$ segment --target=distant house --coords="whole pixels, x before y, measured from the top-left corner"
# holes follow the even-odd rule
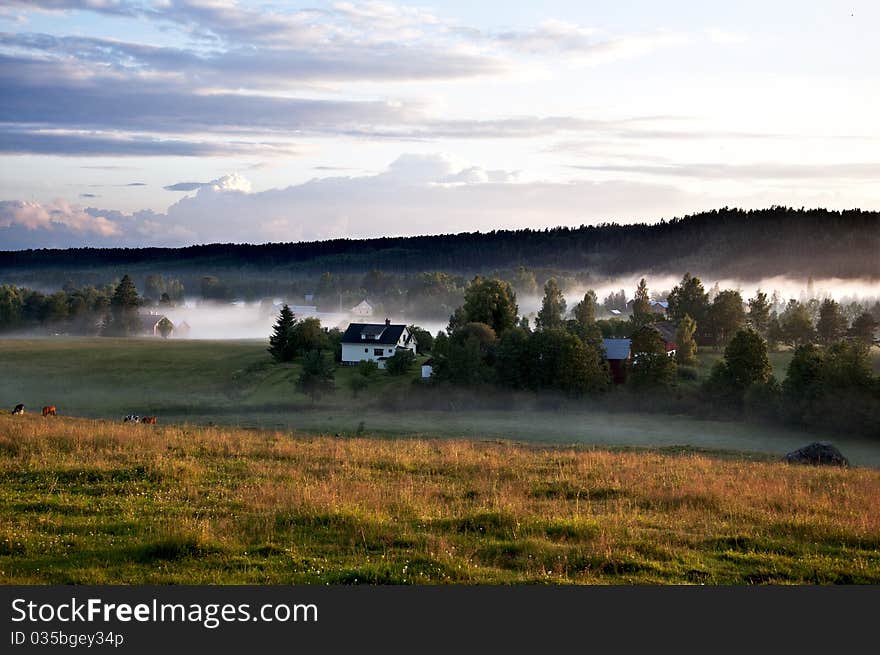
[[[649,300],[650,312],[659,316],[665,316],[668,309],[668,302],[664,301]],[[627,309],[631,314],[634,308],[635,300],[634,299],[627,302]]]
[[[318,313],[317,306],[313,305],[292,305],[288,307],[294,315],[299,318],[306,317],[314,316]]]
[[[384,324],[351,323],[343,334],[341,342],[342,350],[342,364],[347,365],[352,365],[365,360],[375,361],[381,369],[385,367],[385,361],[399,350],[404,349],[410,350],[415,354],[417,350],[417,342],[405,324],[392,324],[390,319],[386,319]]]
[[[676,337],[676,327],[674,323],[670,321],[661,321],[653,324],[653,326],[660,334],[664,341],[666,354],[671,357],[675,356],[677,350]]]
[[[191,330],[191,328],[187,321],[182,321],[174,327],[172,335],[178,338],[188,338]]]
[[[421,369],[421,379],[430,379],[433,375],[433,367],[434,361],[432,357],[422,364]]]
[[[159,323],[166,318],[164,315],[152,314],[140,314],[139,318],[141,322],[141,327],[140,334],[146,336],[161,336],[161,333],[159,329]],[[172,334],[174,330],[172,326]]]
[[[373,316],[374,312],[373,307],[366,301],[368,300],[364,300],[355,306],[350,309],[350,314],[354,316],[359,317],[365,318]]]
[[[611,338],[602,340],[605,351],[606,359],[609,363],[612,380],[616,385],[625,382],[627,370],[626,365],[630,358],[631,342],[630,338]]]

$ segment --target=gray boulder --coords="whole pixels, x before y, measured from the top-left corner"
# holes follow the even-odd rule
[[[783,460],[789,463],[799,464],[822,465],[849,466],[848,461],[837,448],[828,442],[814,442],[804,447],[786,454]]]

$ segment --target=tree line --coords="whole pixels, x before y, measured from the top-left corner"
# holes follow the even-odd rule
[[[156,280],[148,293],[158,300],[152,303],[148,295],[140,296],[131,276],[124,275],[118,283],[106,285],[100,288],[89,286],[78,288],[67,285],[61,290],[51,294],[7,284],[0,286],[0,332],[35,331],[54,332],[83,336],[137,336],[142,333],[141,308],[152,305],[158,308],[171,307],[175,302]],[[165,337],[170,335],[173,325],[166,319],[158,324],[160,334]],[[174,291],[176,299],[182,297],[182,287],[179,292]]]
[[[593,271],[596,275],[617,275],[641,271],[670,273],[685,268],[708,275],[754,279],[777,275],[833,277],[877,277],[876,253],[880,250],[880,213],[857,210],[838,211],[779,207],[749,210],[725,208],[647,224],[643,223],[623,225],[609,222],[590,226],[511,230],[410,237],[389,237],[357,240],[339,239],[316,242],[263,244],[214,244],[175,248],[48,249],[0,252],[0,270],[21,272],[36,269],[61,271],[154,266],[184,270],[230,270],[240,277],[260,276],[271,271],[276,279],[285,273],[362,272],[374,269],[400,273],[415,273],[428,270],[469,273],[521,266]],[[796,239],[797,249],[789,246]]]

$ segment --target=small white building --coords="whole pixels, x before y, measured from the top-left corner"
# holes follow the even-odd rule
[[[430,379],[433,375],[433,366],[434,360],[431,358],[424,362],[421,367],[421,379]]]
[[[364,299],[362,302],[350,309],[350,314],[356,317],[360,317],[364,318],[373,316],[374,310],[372,306]]]
[[[415,354],[417,350],[417,342],[406,325],[401,324],[392,324],[388,318],[384,324],[351,323],[343,335],[341,340],[343,365],[354,365],[361,361],[369,360],[377,363],[380,369],[385,367],[385,361],[399,350],[404,349],[410,350]]]

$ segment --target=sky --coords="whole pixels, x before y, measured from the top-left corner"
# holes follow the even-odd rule
[[[4,0],[0,9],[0,249],[84,246],[171,246],[220,242],[261,243],[657,220],[725,206],[756,208],[773,206],[880,209],[880,83],[879,3],[871,1],[610,1],[264,2],[225,0]]]

